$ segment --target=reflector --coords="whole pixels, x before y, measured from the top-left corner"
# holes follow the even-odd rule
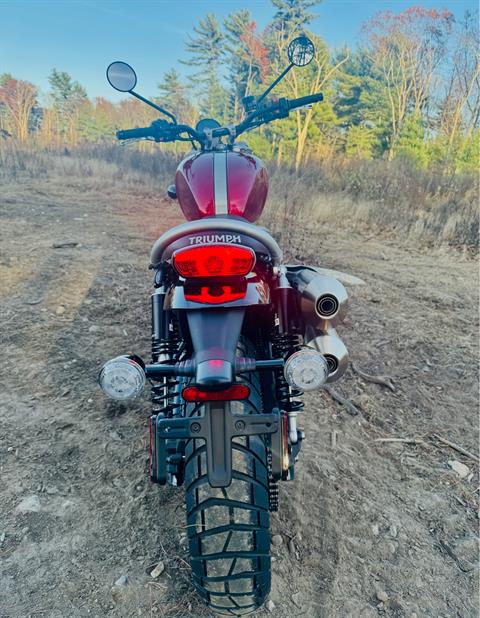
[[[255,254],[252,249],[247,247],[224,244],[216,244],[214,245],[205,245],[194,247],[189,247],[176,251],[173,255],[173,266],[180,275],[186,278],[197,277],[245,276],[253,269],[255,262]]]
[[[211,392],[203,391],[195,386],[189,386],[183,389],[182,396],[185,401],[190,402],[222,401],[243,400],[248,398],[250,394],[250,388],[244,384],[234,384],[225,390]]]

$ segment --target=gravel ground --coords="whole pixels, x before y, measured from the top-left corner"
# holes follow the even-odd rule
[[[0,410],[0,618],[110,616],[184,618],[210,616],[196,598],[189,580],[182,490],[153,487],[147,479],[148,397],[128,407],[106,401],[94,381],[104,359],[132,350],[149,357],[149,301],[151,273],[147,270],[149,247],[158,233],[180,221],[177,205],[143,189],[140,182],[80,176],[72,163],[64,162],[64,174],[19,177],[2,182],[0,204],[1,391]],[[446,439],[477,456],[478,273],[476,263],[453,253],[400,247],[398,241],[329,229],[291,233],[290,259],[342,270],[362,278],[366,285],[350,287],[350,315],[340,331],[351,353],[354,365],[332,391],[307,396],[300,424],[307,434],[295,482],[281,484],[279,513],[272,517],[273,586],[269,604],[257,616],[334,618],[404,617],[409,618],[478,617],[478,462],[443,443]],[[371,382],[364,376],[386,376],[390,386]],[[156,579],[149,572],[162,560],[165,569]],[[336,394],[348,399],[354,410],[333,400]],[[55,242],[79,244],[54,249]]]

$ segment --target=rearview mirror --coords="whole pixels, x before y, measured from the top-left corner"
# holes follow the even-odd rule
[[[121,92],[130,92],[135,88],[137,81],[137,77],[133,68],[126,63],[119,61],[115,61],[108,66],[106,74],[108,81],[113,88]]]
[[[315,47],[312,41],[304,35],[302,35],[292,40],[288,46],[288,50],[287,51],[289,60],[294,66],[301,67],[308,65],[314,57],[315,53]]]

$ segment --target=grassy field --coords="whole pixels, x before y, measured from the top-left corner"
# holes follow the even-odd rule
[[[400,161],[390,162],[379,160],[350,160],[332,159],[323,163],[306,165],[299,173],[289,166],[268,165],[271,178],[269,199],[263,221],[283,236],[286,243],[295,227],[304,228],[306,224],[363,231],[366,235],[393,238],[399,245],[430,246],[449,246],[468,251],[477,249],[479,228],[478,204],[479,192],[479,176],[472,174],[449,174],[440,169],[420,170]],[[137,186],[163,194],[166,182],[171,182],[178,159],[167,153],[141,152],[135,148],[118,147],[96,147],[55,152],[19,149],[12,147],[0,149],[0,176],[10,179],[18,174],[33,178],[47,174],[52,176],[70,171],[98,182],[99,191],[104,184],[121,179],[128,186]]]
[[[343,379],[328,392],[309,394],[298,425],[307,433],[295,482],[280,485],[280,512],[272,517],[272,532],[284,540],[273,547],[273,614],[263,609],[258,616],[325,618],[472,618],[478,615],[478,375],[478,269],[466,237],[446,234],[457,216],[463,230],[474,224],[475,185],[472,179],[452,179],[441,189],[422,176],[420,185],[406,189],[407,170],[390,170],[397,180],[381,177],[386,202],[360,165],[336,169],[307,170],[302,178],[284,169],[273,169],[270,199],[264,220],[286,247],[287,259],[338,269],[363,278],[365,285],[349,287],[350,312],[340,331],[354,361]],[[149,396],[127,406],[107,401],[95,384],[99,367],[108,358],[131,350],[149,357],[151,272],[147,270],[150,245],[159,234],[182,220],[177,203],[163,197],[176,167],[173,159],[117,148],[100,152],[46,153],[2,152],[0,163],[0,299],[1,303],[0,448],[0,618],[126,617],[198,618],[210,616],[196,598],[190,583],[182,492],[150,485],[147,477]],[[414,223],[416,208],[427,208],[431,207],[445,208],[445,223],[436,230],[431,217],[422,229]],[[165,573],[155,581],[149,572],[162,559]],[[465,222],[451,205],[453,200],[469,213]],[[373,382],[372,377],[385,376],[391,387]],[[353,408],[338,403],[339,397],[348,400]],[[355,168],[358,187],[349,179]],[[124,575],[127,585],[115,584]]]

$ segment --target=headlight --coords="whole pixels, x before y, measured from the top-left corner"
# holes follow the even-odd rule
[[[119,400],[124,400],[133,399],[140,395],[144,388],[146,379],[144,369],[134,358],[127,356],[120,356],[105,363],[100,372],[99,377],[99,384],[106,395],[111,398]]]
[[[328,365],[322,354],[312,349],[304,348],[299,351],[291,355],[287,360],[284,367],[284,375],[289,385],[302,391],[309,391],[321,388],[326,382],[329,374]]]

